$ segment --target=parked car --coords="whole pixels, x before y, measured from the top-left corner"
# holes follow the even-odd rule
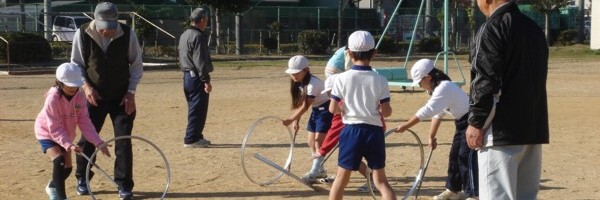
[[[52,41],[64,41],[73,42],[73,36],[78,27],[82,25],[91,21],[93,19],[83,16],[56,16],[53,23],[52,30]]]

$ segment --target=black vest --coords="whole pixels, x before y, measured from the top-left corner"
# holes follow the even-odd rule
[[[88,23],[81,26],[80,32],[81,40],[82,53],[85,64],[84,68],[86,72],[87,81],[99,94],[103,98],[99,101],[120,101],[126,93],[128,88],[130,75],[129,68],[130,64],[129,59],[129,49],[130,27],[124,24],[120,24],[124,34],[121,36],[112,40],[107,49],[107,53],[105,54],[98,44],[85,32],[83,27],[88,27],[90,23]]]

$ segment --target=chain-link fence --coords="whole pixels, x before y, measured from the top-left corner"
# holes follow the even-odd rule
[[[375,9],[346,8],[343,13],[341,35],[338,35],[338,8],[257,6],[241,15],[240,38],[245,48],[240,51],[246,53],[296,53],[298,33],[305,30],[320,30],[327,34],[332,47],[337,45],[337,40],[341,38],[343,44],[350,33],[356,30],[367,30],[376,35],[381,35],[386,24],[390,17],[382,14]],[[176,46],[179,35],[186,29],[186,20],[194,6],[161,5],[155,6],[118,5],[121,21],[135,27],[141,42],[143,42],[145,55],[150,56],[172,55],[176,53]],[[51,24],[55,25],[59,16],[91,18],[96,4],[73,4],[55,5],[50,12],[44,12],[42,4],[10,4],[0,8],[0,31],[13,31],[42,33],[51,32],[53,36],[74,31],[72,30],[59,30],[54,26],[44,27],[44,14],[50,14],[53,20]],[[414,23],[418,24],[415,36],[416,41],[426,37],[439,37],[442,33],[441,13],[440,9],[434,9],[429,17],[431,30],[425,31],[424,20],[423,16],[417,21],[418,8],[401,8],[386,35],[390,37],[396,42],[401,43],[411,39]],[[219,11],[218,20],[220,31],[216,34],[216,25],[208,28],[211,33],[211,46],[216,52],[230,54],[235,52],[236,31],[235,13]],[[450,16],[450,49],[457,50],[466,49],[474,31],[469,24],[467,9],[458,7]],[[565,29],[560,24],[568,24],[566,28],[571,28],[573,11],[551,14],[550,23],[551,30]],[[523,12],[531,17],[543,27],[543,15],[532,10],[530,6],[522,6]],[[268,39],[276,39],[279,45],[277,49],[267,48],[264,41]],[[476,27],[486,19],[478,12],[475,19]],[[55,55],[69,55],[66,53],[55,53]],[[559,18],[568,22],[562,23]],[[61,48],[67,52],[69,48]],[[221,45],[216,49],[217,44]]]

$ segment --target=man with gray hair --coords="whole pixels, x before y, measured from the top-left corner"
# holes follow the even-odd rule
[[[142,56],[137,36],[132,28],[118,22],[118,12],[115,4],[103,1],[96,6],[93,21],[83,25],[74,34],[72,48],[71,61],[81,66],[85,81],[82,87],[88,102],[89,116],[97,132],[101,130],[108,114],[113,123],[114,137],[131,135],[136,114],[135,93],[138,84],[143,74]],[[120,199],[133,199],[132,189],[134,186],[132,169],[133,161],[131,140],[115,140],[115,152],[116,158],[114,168],[114,180],[118,185]],[[77,168],[75,174],[78,180],[77,193],[81,195],[89,195],[85,177],[88,161],[79,154],[76,158]],[[82,137],[78,143],[88,157],[94,152],[95,146]],[[90,179],[93,174],[90,170]]]
[[[212,143],[205,139],[203,132],[208,111],[209,95],[212,89],[209,73],[213,71],[213,67],[208,46],[208,36],[205,30],[209,21],[207,9],[201,8],[195,8],[190,15],[191,26],[180,37],[178,48],[180,65],[183,72],[183,86],[184,92],[188,105],[188,123],[184,139],[184,148],[205,148]]]

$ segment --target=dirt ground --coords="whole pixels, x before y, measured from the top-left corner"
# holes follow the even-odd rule
[[[244,174],[241,163],[241,145],[245,134],[257,119],[267,116],[286,117],[290,114],[289,109],[288,78],[283,72],[285,67],[221,67],[217,64],[213,76],[213,91],[210,98],[210,109],[204,135],[214,144],[209,148],[199,149],[187,149],[182,146],[186,120],[186,104],[182,90],[182,75],[178,70],[146,71],[136,93],[138,110],[133,134],[148,139],[160,148],[168,160],[171,176],[167,199],[326,199],[329,186],[322,184],[316,185],[321,190],[316,192],[286,176],[267,186],[260,186],[251,182]],[[600,171],[597,167],[600,163],[597,156],[600,152],[599,138],[600,100],[600,61],[579,61],[575,59],[559,59],[550,61],[547,89],[548,93],[551,137],[551,143],[543,146],[543,169],[539,199],[600,199]],[[2,199],[47,199],[44,188],[51,175],[51,161],[42,153],[33,133],[34,121],[44,102],[43,94],[53,85],[54,75],[41,75],[0,76],[0,141],[0,158],[0,175],[3,179],[0,188]],[[140,140],[134,140],[134,174],[136,199],[159,199],[166,187],[166,165],[159,153],[150,145]],[[251,155],[256,152],[281,164],[287,157],[289,149],[289,138],[283,126],[258,125],[245,154],[250,174],[259,177],[273,173],[272,168],[256,161]],[[406,133],[392,135],[389,143],[387,171],[399,196],[403,196],[412,184],[420,159],[418,147],[412,137]],[[438,134],[439,147],[434,152],[420,192],[420,199],[429,199],[443,190],[447,163],[447,156],[453,131],[453,122],[447,119],[442,125]],[[389,127],[394,126],[412,116],[428,97],[421,89],[391,87],[393,115],[386,120]],[[299,133],[293,157],[292,173],[300,176],[309,169],[309,154],[306,146],[304,130]],[[90,186],[98,199],[117,199],[116,189],[98,171]],[[346,191],[346,199],[370,199],[370,195],[355,192],[365,181],[355,172]],[[75,192],[75,179],[73,175],[67,181],[67,195],[72,199],[89,199],[89,196],[78,196]],[[111,175],[114,156],[109,158],[99,155],[97,164]],[[423,122],[412,129],[427,143],[428,122]],[[106,140],[113,138],[111,123],[108,119],[100,136]],[[394,66],[402,61],[376,61],[372,66]],[[335,172],[336,155],[325,164],[331,175]],[[310,68],[319,77],[324,78],[322,65],[314,65]],[[468,80],[468,63],[463,60],[461,65]],[[452,79],[460,79],[456,70],[450,70]],[[462,88],[468,92],[468,83]],[[425,148],[424,155],[428,155],[429,149]],[[305,116],[301,127],[305,127]]]

